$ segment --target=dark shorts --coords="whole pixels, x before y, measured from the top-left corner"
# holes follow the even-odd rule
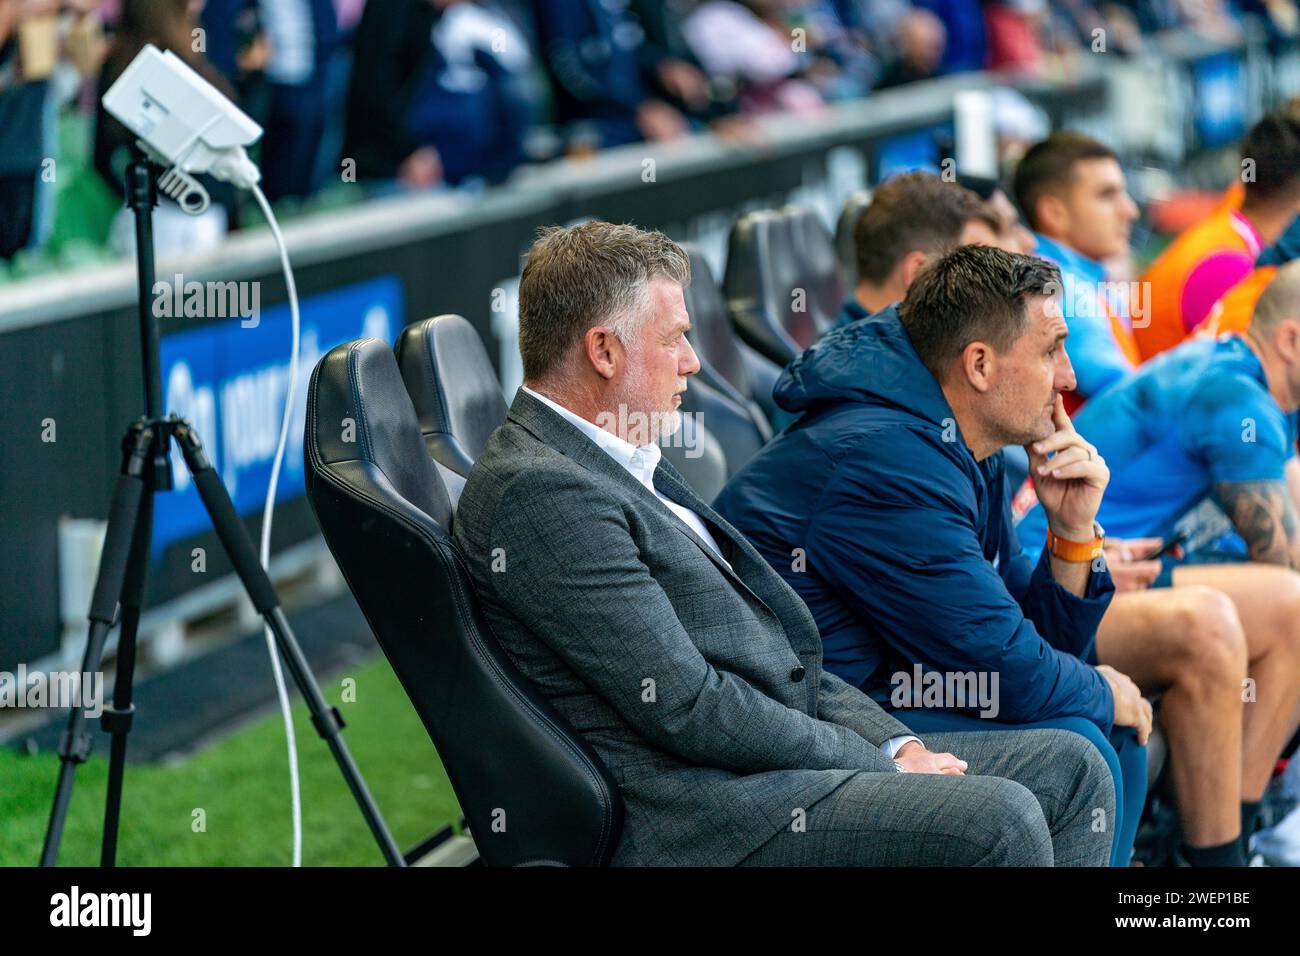
[[[1242,563],[1248,560],[1248,556],[1241,551],[1220,549],[1211,547],[1202,549],[1181,558],[1176,558],[1169,554],[1162,555],[1160,560],[1162,565],[1161,571],[1151,585],[1152,588],[1172,587],[1173,583],[1173,574],[1176,567],[1193,565]]]

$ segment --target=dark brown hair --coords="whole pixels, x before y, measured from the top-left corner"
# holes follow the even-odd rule
[[[1114,150],[1090,136],[1073,130],[1060,130],[1031,147],[1023,156],[1016,168],[1013,186],[1016,202],[1031,228],[1038,230],[1037,206],[1040,198],[1069,185],[1075,174],[1075,165],[1083,161],[1101,159],[1119,160]]]
[[[950,365],[972,341],[986,342],[999,353],[1008,351],[1028,328],[1027,297],[1058,294],[1062,288],[1059,267],[1039,257],[1009,253],[993,247],[963,246],[926,264],[918,273],[899,309],[899,316],[917,354],[936,379],[942,383]]]
[[[859,278],[878,285],[884,282],[905,256],[914,251],[936,254],[956,245],[967,223],[972,220],[984,221],[995,234],[1001,231],[1000,223],[980,199],[969,189],[929,173],[915,172],[892,177],[878,188],[854,225],[854,242]]]

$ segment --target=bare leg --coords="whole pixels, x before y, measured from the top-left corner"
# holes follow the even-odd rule
[[[1145,693],[1164,691],[1158,715],[1171,752],[1170,766],[1185,842],[1191,846],[1215,846],[1239,836],[1242,751],[1242,682],[1246,674],[1246,641],[1234,605],[1225,594],[1202,586],[1117,593],[1097,632],[1098,660],[1128,674]]]
[[[1242,800],[1259,801],[1268,783],[1278,754],[1296,729],[1297,706],[1300,702],[1300,575],[1284,567],[1255,563],[1229,565],[1183,565],[1174,571],[1175,592],[1187,585],[1205,585],[1222,592],[1233,600],[1244,631],[1249,659],[1248,676],[1254,681],[1253,697],[1243,691],[1244,709]]]

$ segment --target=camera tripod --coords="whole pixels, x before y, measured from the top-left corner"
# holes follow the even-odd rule
[[[101,728],[112,735],[100,866],[115,866],[127,740],[136,713],[132,701],[138,627],[147,576],[153,521],[153,495],[174,488],[170,452],[173,440],[179,448],[216,533],[254,607],[262,617],[309,708],[313,725],[328,745],[389,866],[406,865],[340,733],[344,723],[339,712],[325,701],[245,528],[219,476],[214,469],[193,426],[179,416],[162,414],[159,324],[149,304],[153,293],[155,264],[151,212],[157,201],[157,169],[137,150],[126,172],[126,202],[134,213],[146,415],[129,426],[122,442],[121,468],[114,491],[89,614],[89,630],[81,673],[99,672],[107,637],[121,608],[113,702],[102,707]],[[60,774],[40,859],[43,866],[55,865],[71,796],[77,766],[87,760],[93,746],[86,726],[88,702],[83,698],[71,714],[59,746]]]

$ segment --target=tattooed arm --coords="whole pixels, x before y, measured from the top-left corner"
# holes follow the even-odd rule
[[[1297,515],[1297,506],[1287,482],[1281,481],[1218,482],[1214,489],[1216,498],[1247,545],[1251,560],[1265,563],[1278,564],[1300,569],[1300,519]]]

